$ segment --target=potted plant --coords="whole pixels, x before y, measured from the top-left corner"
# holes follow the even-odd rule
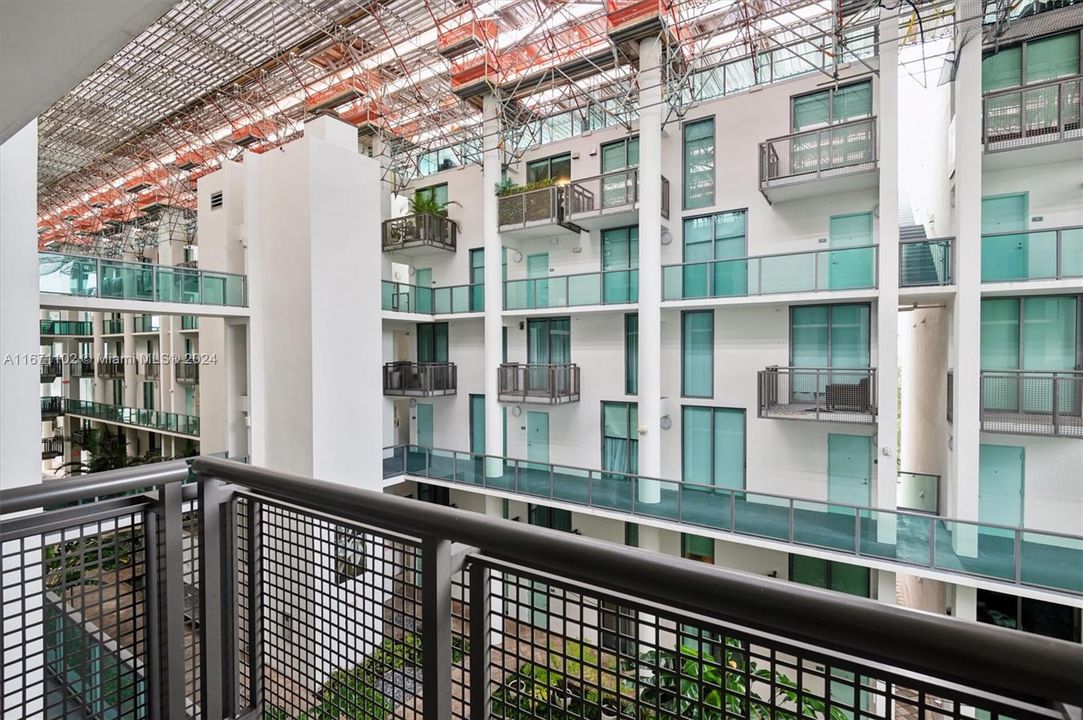
[[[452,201],[442,203],[430,194],[415,194],[409,199],[409,213],[414,219],[415,236],[417,240],[445,244],[449,242],[443,227],[443,219],[447,219],[447,209],[451,204],[459,205],[459,203]],[[450,221],[457,231],[459,229],[458,222]]]

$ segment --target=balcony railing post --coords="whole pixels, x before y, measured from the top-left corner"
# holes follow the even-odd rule
[[[249,498],[246,504],[246,514],[245,525],[247,548],[246,556],[247,598],[247,607],[246,620],[249,645],[246,659],[248,668],[247,675],[248,692],[247,705],[259,708],[263,695],[263,682],[264,678],[262,642],[264,600],[262,590],[262,529],[261,525],[262,503]]]
[[[158,498],[154,505],[145,515],[147,546],[144,559],[147,618],[147,650],[148,666],[147,703],[151,720],[169,720],[186,717],[185,636],[183,601],[184,593],[183,568],[181,488],[179,482],[158,486]]]
[[[1057,229],[1055,235],[1055,239],[1056,245],[1055,250],[1056,256],[1055,273],[1055,277],[1058,281],[1063,278],[1062,265],[1062,229]]]
[[[1022,577],[1022,530],[1017,527],[1014,531],[1013,540],[1014,580],[1017,585],[1021,583]]]
[[[1052,399],[1051,417],[1053,436],[1059,435],[1059,413],[1058,408],[1059,402],[1059,379],[1057,373],[1053,373],[1052,380]]]
[[[452,585],[451,542],[442,538],[428,537],[422,540],[421,549],[422,589],[422,646],[423,650],[422,669],[422,716],[427,719],[438,720],[450,720],[452,715],[452,641]],[[472,676],[472,682],[486,678]]]
[[[235,534],[231,521],[230,496],[223,490],[224,482],[211,479],[200,479],[198,487],[199,502],[198,543],[200,615],[199,622],[200,682],[202,717],[216,720],[231,716],[234,693],[233,677],[238,668],[233,656],[232,610],[235,601],[229,590],[233,585],[232,561],[234,554],[231,549]]]
[[[488,570],[483,564],[475,560],[469,563],[470,639],[470,677],[469,704],[471,720],[489,720],[490,634],[491,615]]]
[[[790,543],[794,543],[795,539],[795,506],[793,498],[789,498],[788,505],[788,538]]]

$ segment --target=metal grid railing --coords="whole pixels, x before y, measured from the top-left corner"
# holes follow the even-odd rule
[[[383,367],[383,391],[385,395],[402,396],[426,396],[455,394],[457,387],[457,366],[453,363],[420,363],[408,361],[387,362]]]
[[[639,176],[638,168],[628,168],[574,181],[568,186],[568,202],[567,213],[569,218],[574,220],[580,217],[605,214],[612,211],[634,209],[639,199]]]
[[[72,377],[95,377],[95,363],[93,359],[88,357],[77,360],[69,363],[69,372]]]
[[[61,436],[54,436],[54,437],[42,439],[42,451],[41,455],[42,459],[48,459],[62,456],[64,451],[64,438]]]
[[[513,230],[537,225],[554,224],[570,227],[577,227],[566,221],[566,205],[569,201],[566,186],[553,185],[532,190],[499,196],[498,201],[498,225],[502,231]]]
[[[908,241],[901,241],[899,245],[899,287],[913,287],[950,285],[954,283],[952,263],[954,238],[939,238]]]
[[[56,396],[44,396],[40,398],[41,412],[44,415],[57,415],[64,412],[63,398]]]
[[[1083,137],[1083,129],[1080,124],[1083,105],[1080,89],[1083,78],[1076,76],[1023,87],[993,92],[983,95],[983,142],[986,153],[997,152]]]
[[[498,396],[501,401],[513,401],[558,404],[578,401],[580,397],[580,368],[575,364],[534,364],[504,363],[498,367]]]
[[[200,363],[189,361],[184,361],[176,364],[175,368],[176,378],[177,382],[193,384],[198,383],[200,374],[199,371]]]
[[[106,703],[102,717],[199,717],[205,720],[246,717],[298,720],[320,718],[702,718],[904,718],[919,717],[1062,718],[1083,693],[1083,648],[1073,643],[891,607],[884,604],[377,493],[202,457],[192,464],[195,486],[181,487],[187,471],[182,462],[130,469],[0,493],[4,510],[5,648],[31,648],[30,654],[4,653],[4,716],[27,720],[43,700],[59,710],[55,716],[78,717],[62,703]],[[40,513],[24,511],[148,488],[153,492]],[[98,612],[94,631],[74,622],[74,612]],[[50,616],[42,607],[64,601]],[[76,630],[56,631],[65,621]]]
[[[421,246],[427,246],[455,251],[457,246],[458,225],[446,216],[425,213],[388,219],[382,222],[382,250],[387,251],[398,250]]]
[[[875,423],[877,408],[876,368],[813,368],[773,366],[758,372],[758,417],[841,422]]]
[[[121,361],[121,357],[105,360],[99,360],[97,364],[97,373],[98,377],[112,379],[123,378],[125,374],[124,369],[126,364]]]
[[[1083,438],[1083,371],[1038,371],[982,370],[980,377],[980,409],[981,427],[983,431],[1035,435],[1046,435]]]
[[[42,357],[39,362],[39,367],[40,379],[42,383],[51,383],[58,377],[62,377],[63,373],[63,362],[61,358],[57,357]]]
[[[877,167],[877,126],[876,117],[829,125],[823,128],[790,134],[768,140],[760,144],[760,188],[765,189],[784,184],[872,170]]]

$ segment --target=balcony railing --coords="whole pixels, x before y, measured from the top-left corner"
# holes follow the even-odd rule
[[[954,238],[938,238],[925,240],[903,241],[899,243],[899,287],[941,286],[953,284],[953,250]]]
[[[175,364],[176,381],[180,383],[195,384],[199,383],[199,363],[189,361],[185,361]]]
[[[982,234],[982,282],[1012,282],[1038,280],[1057,280],[1071,278],[1083,278],[1083,226],[1066,227],[1017,232]]]
[[[39,252],[39,292],[76,296],[238,307],[247,306],[246,276],[214,271],[188,269],[144,263],[119,261],[87,256]]]
[[[574,181],[568,187],[567,217],[580,225],[592,219],[602,220],[616,215],[635,214],[639,209],[639,168],[628,168]],[[659,210],[663,217],[669,218],[669,181],[663,175],[660,179],[663,189],[661,206]]]
[[[42,357],[39,362],[40,383],[51,383],[59,377],[63,377],[63,363],[61,358],[57,357]]]
[[[504,310],[538,309],[609,304],[623,304],[638,302],[638,269],[626,269],[568,275],[504,281]]]
[[[76,427],[71,430],[70,435],[71,443],[75,446],[82,447],[86,447],[89,440],[89,429],[81,427]]]
[[[898,472],[896,505],[899,509],[915,512],[929,513],[935,515],[939,515],[939,496],[940,476],[933,474],[906,472]]]
[[[771,418],[856,423],[875,423],[877,410],[876,368],[814,368],[772,366],[758,373],[758,417]]]
[[[161,362],[157,362],[148,360],[144,360],[139,363],[139,367],[146,380],[159,380],[161,375]]]
[[[580,368],[575,364],[534,364],[506,363],[498,367],[498,400],[506,402],[521,402],[551,404],[578,402],[580,398]]]
[[[199,330],[199,316],[182,315],[181,318],[181,331],[195,330]]]
[[[42,460],[50,459],[62,456],[64,451],[64,438],[59,436],[42,439],[42,449],[41,456]]]
[[[760,188],[764,190],[784,185],[870,171],[877,168],[877,148],[876,117],[831,125],[823,128],[795,133],[768,140],[760,144]]]
[[[121,362],[119,358],[107,360],[100,360],[97,364],[97,373],[98,377],[111,379],[124,378],[125,374],[125,363]]]
[[[667,265],[663,267],[663,300],[754,296],[787,293],[869,289],[877,287],[877,245],[850,247]]]
[[[124,331],[123,322],[123,318],[107,318],[102,320],[102,330],[103,334],[122,334]]]
[[[43,396],[40,398],[41,414],[44,417],[55,416],[64,413],[63,398],[56,396]]]
[[[89,358],[83,358],[76,361],[69,363],[69,372],[72,377],[95,377],[95,363],[93,359]]]
[[[457,245],[458,225],[446,216],[427,214],[411,215],[388,219],[382,222],[382,248],[384,252],[420,247],[430,247],[455,252]]]
[[[1083,129],[1080,124],[1083,107],[1081,96],[1081,76],[1076,76],[1023,87],[993,92],[983,95],[983,137],[985,152],[990,153],[1031,146],[1083,138]]]
[[[1083,439],[1083,417],[1080,410],[1083,405],[1083,371],[1043,371],[982,370],[980,376],[981,429],[987,432],[1068,437]]]
[[[498,224],[500,232],[507,232],[556,225],[577,233],[581,229],[566,217],[568,198],[567,186],[554,185],[533,190],[498,196]]]
[[[457,389],[457,366],[453,363],[419,363],[407,361],[385,363],[383,370],[383,391],[386,396],[438,396],[455,394]]]
[[[138,315],[134,317],[133,332],[138,333],[160,332],[160,316]]]
[[[7,632],[19,634],[24,666],[46,669],[21,678],[23,692],[10,695],[4,709],[14,719],[73,716],[67,704],[92,706],[96,717],[307,718],[357,717],[494,718],[554,717],[659,719],[685,717],[830,718],[904,714],[922,717],[945,714],[1056,720],[1073,716],[1083,690],[1083,648],[1074,643],[928,614],[540,528],[202,456],[190,466],[195,484],[182,486],[190,471],[182,462],[150,465],[0,492],[6,539],[13,544],[4,571],[38,581],[12,584],[7,602],[21,608],[46,608],[9,617]]]
[[[438,287],[422,287],[410,284],[384,280],[381,284],[381,306],[383,310],[402,312],[428,314],[454,314],[484,311],[484,286],[479,284]]]
[[[83,400],[65,399],[63,404],[65,413],[125,425],[167,432],[194,437],[199,436],[199,417],[162,411],[122,406]]]
[[[650,477],[632,474],[408,445],[385,449],[384,474],[387,479],[400,477],[467,488],[513,494],[531,503],[546,502],[630,515],[648,522],[678,523],[693,533],[698,528],[719,533],[761,538],[782,544],[818,548],[847,555],[994,579],[1005,583],[1048,588],[1083,596],[1083,537],[946,518],[921,510],[886,509]]]
[[[93,336],[93,323],[89,321],[44,320],[43,320],[40,320],[40,335],[63,336]]]

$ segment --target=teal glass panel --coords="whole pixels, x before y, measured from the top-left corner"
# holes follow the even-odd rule
[[[1020,313],[1019,300],[1015,298],[993,298],[981,300],[981,315],[980,366],[982,370],[1014,370],[1020,368]]]
[[[713,311],[691,311],[682,313],[682,396],[709,397],[713,395]]]
[[[830,307],[830,366],[842,368],[868,368],[870,363],[870,311],[868,305],[836,305]]]
[[[714,422],[712,442],[713,452],[713,486],[734,489],[745,489],[745,413],[744,409],[717,408],[713,410]]]
[[[567,276],[565,280],[567,296],[567,305],[574,306],[593,305],[598,304],[602,301],[601,294],[601,276],[595,272],[588,274]]]
[[[530,290],[531,281],[527,280],[514,280],[505,282],[505,309],[511,310],[526,309],[530,308],[529,300],[533,296]]]
[[[682,417],[682,477],[684,482],[705,485],[713,485],[712,470],[712,409],[703,407],[684,407]]]
[[[683,298],[701,298],[710,296],[710,291],[708,273],[711,265],[699,262],[713,260],[713,243],[714,221],[712,216],[685,219],[683,226],[683,260],[686,264],[683,268]]]
[[[838,123],[858,118],[869,117],[872,113],[872,99],[871,82],[862,82],[838,88],[833,91],[832,106],[832,121]]]
[[[1083,592],[1083,539],[1028,531],[1021,534],[1020,550],[1021,580],[1024,584],[1063,590],[1077,594]]]
[[[433,448],[433,405],[424,403],[418,403],[415,408],[416,414],[416,427],[417,445],[426,448]]]
[[[1031,41],[1026,44],[1026,83],[1032,84],[1064,77],[1080,74],[1080,42],[1078,30],[1065,34]]]
[[[471,287],[469,312],[480,312],[484,310],[484,248],[478,248],[470,251],[470,281]]]
[[[715,174],[714,117],[687,123],[684,127],[683,165],[684,169],[684,208],[689,209],[705,207],[714,204],[715,186],[714,172]]]
[[[747,535],[773,538],[785,541],[789,541],[789,503],[777,497],[747,492],[734,492],[734,509],[735,531]]]
[[[1072,370],[1076,367],[1077,337],[1077,301],[1076,297],[1052,296],[1034,296],[1023,299],[1023,370]]]
[[[625,315],[625,393],[631,395],[638,394],[638,315],[634,314]]]
[[[601,149],[601,168],[602,174],[623,168],[627,166],[627,155],[625,141],[621,140],[616,142],[603,145]]]
[[[831,566],[831,582],[830,589],[841,592],[861,597],[870,597],[870,572],[868,568],[832,561]]]
[[[198,303],[200,299],[200,280],[198,271],[165,269],[159,269],[157,276],[157,292],[159,301],[167,302]]]
[[[830,102],[828,90],[792,98],[792,126],[795,133],[804,129],[828,124],[830,120]]]
[[[1022,55],[1021,46],[1006,48],[985,57],[982,62],[982,92],[986,93],[1001,89],[1016,87],[1022,84]]]
[[[936,547],[933,568],[1003,579],[1015,579],[1014,539],[988,532],[994,530],[974,523],[943,519],[936,526]]]
[[[714,262],[712,270],[712,296],[739,296],[747,294],[747,261],[743,259],[747,255],[746,238],[746,220],[744,211],[718,213],[714,218],[714,243],[712,256],[714,260],[725,260],[729,262]]]
[[[824,368],[829,366],[829,306],[798,306],[791,309],[791,366],[798,368]],[[795,373],[791,381],[794,400],[810,401],[814,399],[817,392],[824,388],[818,388],[816,376],[810,373]]]
[[[485,395],[471,394],[469,398],[470,446],[470,452],[477,454],[485,454],[485,424],[486,420],[485,409]]]
[[[855,528],[857,509],[848,507],[830,506],[823,502],[807,500],[794,500],[794,541],[800,544],[853,552],[855,544]]]
[[[810,252],[793,254],[769,256],[753,259],[748,273],[751,292],[763,294],[808,291],[815,290],[816,265],[819,254]]]
[[[790,580],[794,582],[820,588],[827,588],[829,583],[828,570],[828,561],[824,559],[797,555],[791,555]]]
[[[603,230],[602,235],[602,262],[604,293],[604,303],[624,303],[633,301],[632,274],[627,271],[638,268],[638,227]],[[626,272],[607,272],[609,271],[624,271]]]
[[[1074,228],[1061,231],[1061,260],[1060,277],[1072,277],[1076,278],[1083,277],[1083,228]]]

